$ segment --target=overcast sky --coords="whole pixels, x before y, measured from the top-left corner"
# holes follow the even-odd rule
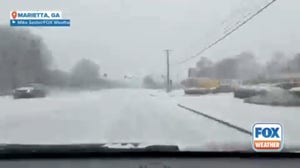
[[[12,0],[3,2],[0,6],[0,24],[5,25],[9,24],[9,11],[14,10],[61,10],[65,19],[71,19],[71,28],[30,28],[33,32],[42,36],[45,42],[55,58],[53,67],[68,70],[81,58],[88,58],[99,64],[101,68],[101,73],[105,73],[114,78],[119,78],[126,74],[141,76],[149,73],[160,74],[165,73],[165,60],[164,49],[172,49],[171,56],[171,63],[175,63],[196,53],[212,41],[219,37],[222,33],[236,22],[243,19],[248,14],[258,9],[270,1],[270,0],[186,0],[62,0],[58,1],[48,0]],[[260,61],[266,61],[275,51],[284,51],[288,56],[300,51],[300,21],[299,17],[300,5],[300,0],[279,0],[275,4],[231,36],[202,55],[215,60],[236,55],[243,51],[252,51]],[[194,59],[183,65],[172,65],[171,73],[174,78],[185,75],[189,66],[194,66],[198,59]]]

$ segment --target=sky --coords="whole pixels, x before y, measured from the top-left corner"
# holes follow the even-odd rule
[[[236,32],[223,41],[200,56],[184,64],[176,64],[180,61],[192,56],[220,36],[227,30],[233,27],[237,21],[242,20],[249,14],[257,10],[271,0],[253,0],[249,1],[241,0],[136,0],[62,0],[58,1],[48,0],[29,0],[23,1],[12,0],[0,2],[0,25],[9,25],[9,12],[13,10],[57,10],[62,11],[63,18],[71,19],[71,28],[29,28],[32,32],[41,36],[48,47],[51,51],[54,58],[53,68],[57,68],[68,71],[77,61],[83,58],[88,58],[99,64],[101,73],[107,73],[109,77],[117,79],[127,75],[131,75],[140,78],[147,74],[165,74],[166,64],[165,49],[171,49],[170,57],[171,65],[171,75],[174,80],[186,77],[188,68],[194,66],[201,56],[207,57],[214,61],[233,56],[245,51],[253,52],[259,61],[266,62],[274,52],[281,51],[290,56],[300,51],[300,21],[299,17],[300,1],[296,0],[280,0]]]

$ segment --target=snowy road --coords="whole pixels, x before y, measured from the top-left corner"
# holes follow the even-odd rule
[[[250,136],[239,132],[231,128],[223,126],[218,123],[189,112],[178,107],[177,104],[183,97],[179,94],[167,94],[162,91],[147,90],[141,89],[115,89],[93,92],[69,93],[63,93],[54,95],[41,99],[32,99],[14,100],[10,97],[0,97],[0,143],[44,144],[71,143],[95,143],[118,142],[139,142],[147,144],[170,144],[190,147],[195,146],[207,146],[215,144],[222,144],[226,143],[233,144],[237,143],[250,144]]]
[[[294,147],[296,146],[298,148],[300,145],[300,107],[280,107],[261,105],[249,104],[245,103],[240,99],[233,98],[233,93],[227,93],[214,95],[196,96],[184,96],[183,91],[178,91],[173,94],[175,99],[180,103],[191,108],[210,115],[216,118],[222,119],[232,124],[237,125],[245,129],[251,130],[252,125],[257,122],[279,122],[283,126],[284,132],[284,136],[285,146]]]

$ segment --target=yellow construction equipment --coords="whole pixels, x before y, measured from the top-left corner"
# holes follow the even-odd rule
[[[205,78],[189,78],[183,81],[183,85],[187,88],[202,88],[207,89],[218,88],[220,85],[220,80]]]

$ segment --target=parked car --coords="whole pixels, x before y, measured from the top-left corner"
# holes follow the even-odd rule
[[[194,88],[185,88],[184,90],[185,94],[208,94],[212,91],[210,89],[206,88],[198,88],[192,87]]]
[[[233,92],[234,89],[233,88],[231,85],[227,85],[223,84],[224,85],[220,85],[220,86],[213,90],[212,89],[212,93],[228,93]]]
[[[236,98],[240,98],[242,99],[258,95],[262,95],[267,93],[270,89],[275,88],[271,85],[267,85],[261,84],[260,85],[246,86],[248,85],[241,86],[237,88],[234,89],[234,97]]]
[[[15,99],[24,98],[32,98],[45,97],[46,95],[46,91],[45,87],[42,84],[32,83],[21,87],[19,87],[13,90],[13,96]]]
[[[300,87],[295,87],[293,88],[292,88],[288,91],[291,93],[299,97],[300,97]]]
[[[281,82],[283,83],[276,84],[276,86],[286,90],[289,90],[296,87],[300,87],[300,82]]]

